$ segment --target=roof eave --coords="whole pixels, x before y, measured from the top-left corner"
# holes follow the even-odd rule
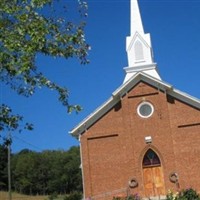
[[[136,74],[112,93],[112,96],[104,103],[93,112],[74,128],[69,133],[78,138],[79,136],[80,135],[84,133],[88,128],[98,120],[107,112],[132,88],[140,81],[143,81],[150,84],[155,87],[164,92],[182,101],[199,109],[200,107],[200,100],[187,94],[173,88],[173,86],[165,82],[148,75],[142,72],[140,72]]]

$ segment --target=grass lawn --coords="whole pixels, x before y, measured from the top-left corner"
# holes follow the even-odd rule
[[[12,200],[48,200],[48,196],[33,196],[23,195],[15,193],[12,193]],[[8,200],[8,194],[9,193],[5,192],[0,191],[0,200]]]

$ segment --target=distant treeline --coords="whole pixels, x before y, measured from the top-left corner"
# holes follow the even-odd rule
[[[11,157],[12,190],[20,193],[34,195],[38,194],[41,195],[46,195],[55,193],[62,194],[70,193],[76,191],[82,191],[82,185],[80,163],[80,158],[79,147],[71,147],[68,151],[64,151],[60,150],[52,151],[35,152],[27,149],[25,149],[16,154],[12,154]],[[7,165],[7,149],[5,145],[0,145],[0,190],[7,190],[8,186]]]

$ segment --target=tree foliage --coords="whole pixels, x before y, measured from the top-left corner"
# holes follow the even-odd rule
[[[21,131],[23,126],[24,129],[31,130],[33,129],[33,125],[29,123],[25,123],[25,124],[22,123],[23,117],[17,114],[15,116],[12,112],[11,108],[3,104],[1,105],[0,106],[0,114],[1,112],[0,119],[0,131],[4,132],[6,131],[10,132],[19,129],[19,131]],[[1,134],[0,137],[0,138],[2,137],[5,144],[6,145],[7,145],[12,142],[11,139],[12,138],[9,138],[5,135]]]
[[[71,57],[78,58],[82,64],[88,63],[87,54],[89,47],[85,40],[84,29],[85,24],[84,17],[86,16],[87,4],[81,0],[77,1],[79,8],[77,13],[79,13],[81,20],[77,24],[64,16],[58,16],[62,9],[67,12],[67,5],[64,5],[62,1],[56,0],[1,0],[0,7],[0,79],[1,83],[8,86],[18,94],[28,97],[34,94],[36,88],[46,87],[46,88],[57,91],[59,96],[58,98],[61,103],[66,106],[69,113],[73,110],[80,111],[81,107],[77,105],[71,105],[68,101],[68,92],[67,88],[61,86],[47,78],[38,68],[36,64],[36,59],[38,54],[54,57],[61,57],[67,59]],[[7,110],[11,111],[11,107],[2,105],[1,104],[1,130],[5,126],[11,125],[13,120],[2,113],[3,109],[7,108]],[[22,120],[22,116],[16,115],[15,118],[15,122],[17,123]]]
[[[50,151],[36,152],[25,149],[18,153],[12,155],[11,160],[12,184],[12,190],[21,193],[34,195],[39,194],[44,195],[57,193],[58,194],[68,194],[74,192],[82,192],[82,184],[80,164],[80,158],[79,147],[73,147],[67,151],[60,151],[62,150],[54,151]],[[1,160],[0,165],[0,183],[1,189],[6,190],[7,186],[7,151],[6,146],[0,145],[0,156]]]

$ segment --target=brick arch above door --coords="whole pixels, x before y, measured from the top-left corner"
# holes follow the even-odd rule
[[[139,156],[138,163],[142,170],[143,166],[142,164],[143,160],[143,159],[146,153],[149,149],[152,149],[158,156],[160,160],[162,166],[165,167],[165,162],[163,158],[162,154],[158,149],[157,147],[151,144],[149,145],[147,145],[141,152]]]

